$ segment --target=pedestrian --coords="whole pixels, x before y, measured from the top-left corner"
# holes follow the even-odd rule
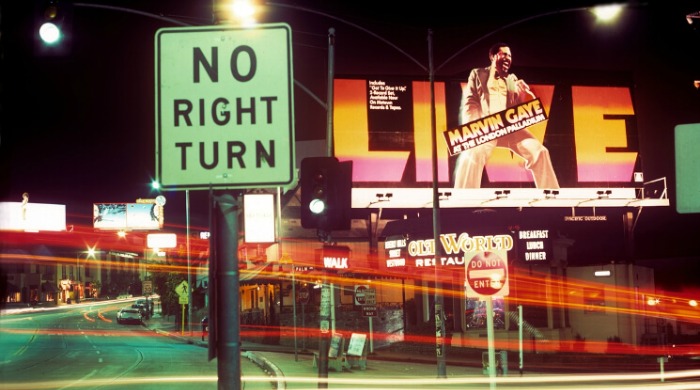
[[[201,323],[202,329],[202,333],[201,340],[204,341],[205,336],[209,335],[208,334],[208,316],[206,316],[202,318]]]
[[[504,110],[510,107],[536,99],[536,97],[525,82],[510,72],[512,57],[510,47],[504,43],[497,43],[489,49],[490,66],[472,69],[467,83],[463,88],[459,116],[460,125],[465,124]],[[559,188],[559,184],[551,162],[548,149],[525,128],[466,150],[458,155],[455,165],[453,179],[455,188],[480,188],[484,168],[495,147],[507,148],[525,160],[525,167],[532,172],[536,188]]]

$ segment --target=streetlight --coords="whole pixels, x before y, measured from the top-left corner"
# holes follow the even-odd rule
[[[96,251],[93,247],[88,247],[88,251],[78,252],[76,256],[76,262],[77,284],[76,299],[75,297],[76,303],[80,303],[80,296],[82,288],[81,283],[80,267],[79,262],[81,253],[86,255],[86,260],[91,257],[94,259]]]

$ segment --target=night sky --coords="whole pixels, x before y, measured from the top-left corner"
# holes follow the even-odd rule
[[[667,178],[671,207],[643,209],[634,230],[639,252],[646,258],[690,258],[700,262],[696,245],[700,220],[698,214],[678,214],[675,209],[674,127],[678,124],[700,122],[700,94],[692,84],[700,77],[700,33],[686,22],[685,15],[700,10],[692,1],[634,2],[615,26],[595,25],[592,15],[583,11],[556,12],[549,2],[524,2],[495,10],[470,4],[439,1],[427,3],[430,7],[402,2],[378,2],[314,1],[277,1],[263,21],[284,22],[292,26],[295,80],[324,101],[327,89],[328,28],[336,29],[335,68],[336,75],[402,75],[425,76],[428,65],[428,30],[432,31],[433,57],[437,76],[460,77],[473,67],[487,65],[487,48],[496,41],[507,41],[514,50],[514,68],[545,68],[618,71],[630,74],[634,81],[633,95],[645,179]],[[30,192],[30,202],[67,204],[68,223],[89,223],[93,202],[129,202],[155,196],[149,185],[155,174],[154,36],[158,28],[175,26],[165,21],[121,11],[91,8],[85,4],[112,5],[179,20],[192,25],[211,24],[211,2],[166,0],[85,2],[76,4],[73,14],[70,54],[50,58],[34,55],[33,8],[31,1],[1,1],[1,87],[0,200],[19,202],[23,192]],[[302,141],[325,138],[326,112],[306,91],[295,88],[296,139]],[[184,224],[184,191],[167,193],[166,221]],[[190,194],[195,223],[206,223],[206,190]],[[566,2],[571,9],[593,2]]]

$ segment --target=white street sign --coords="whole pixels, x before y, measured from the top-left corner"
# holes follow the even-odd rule
[[[271,187],[289,187],[295,180],[293,82],[291,38],[291,29],[286,23],[260,25],[252,28],[224,26],[184,27],[165,28],[158,30],[155,37],[156,59],[155,75],[156,101],[156,178],[165,189],[223,189]]]

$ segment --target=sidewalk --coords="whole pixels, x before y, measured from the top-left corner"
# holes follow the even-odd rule
[[[618,372],[653,372],[659,369],[656,357],[606,354],[568,353],[525,353],[523,360],[523,373],[519,369],[519,359],[517,351],[508,351],[508,360],[504,376],[511,377],[556,374],[572,374]],[[344,379],[361,377],[382,379],[414,377],[438,377],[438,370],[435,353],[430,345],[416,345],[404,344],[377,349],[367,356],[366,371],[356,366],[338,371],[329,367],[328,379],[339,378]],[[301,387],[300,383],[293,384],[302,377],[308,380],[318,379],[318,369],[314,363],[314,350],[304,350],[290,346],[274,345],[248,342],[244,340],[241,344],[241,354],[262,368],[267,374],[277,378],[280,382],[277,388]],[[478,349],[453,347],[447,350],[445,361],[446,378],[470,377],[477,381],[488,377],[483,371],[482,360],[483,350]],[[191,337],[187,331],[183,337],[174,325],[165,323],[159,317],[146,321],[146,326],[157,331],[181,338],[186,342],[199,345],[206,348],[207,342],[201,340],[201,330],[198,326]],[[679,357],[669,359],[666,370],[697,369],[700,361]]]
[[[303,383],[311,378],[318,378],[318,369],[314,361],[314,351],[297,349],[295,354],[294,347],[264,344],[241,341],[241,355],[257,365],[266,373],[278,381],[276,389],[309,387],[309,383]],[[365,370],[356,365],[339,370],[332,369],[329,363],[328,378],[357,378],[358,373],[363,377],[380,378],[422,377],[435,378],[438,372],[435,356],[421,353],[410,353],[388,349],[382,349],[368,355]],[[481,351],[468,351],[472,356],[451,356],[446,359],[446,378],[472,376],[482,378],[486,377],[482,370],[481,359]],[[186,328],[184,332],[175,325],[157,315],[144,322],[145,326],[159,333],[180,339],[184,342],[197,345],[205,348],[209,345],[201,337],[201,328],[193,329],[192,336]],[[509,376],[519,376],[517,367],[512,367]]]

